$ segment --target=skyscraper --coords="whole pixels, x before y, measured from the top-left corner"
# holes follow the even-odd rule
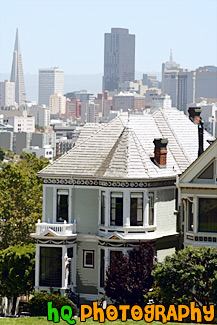
[[[0,107],[14,106],[15,104],[15,83],[13,82],[9,82],[8,80],[4,80],[6,81],[0,82]]]
[[[128,29],[118,28],[112,28],[110,33],[105,33],[104,44],[104,68],[103,87],[103,91],[107,90],[112,91],[118,88],[118,82],[133,81],[135,78],[135,35],[129,34]]]
[[[19,39],[18,29],[16,30],[16,34],[15,45],[13,55],[13,59],[10,82],[15,82],[15,100],[17,104],[21,104],[21,103],[26,101],[26,94],[25,89],[24,78],[22,62],[22,58]]]
[[[162,93],[170,95],[172,101],[172,105],[173,107],[177,107],[177,103],[178,83],[178,74],[180,70],[180,65],[173,61],[172,52],[172,50],[170,50],[170,60],[165,63],[162,64]]]
[[[183,70],[178,73],[178,84],[177,103],[177,108],[182,111],[187,115],[188,114],[187,110],[188,104],[193,103],[195,103],[195,88],[196,72],[194,71]]]
[[[39,69],[39,93],[38,104],[41,105],[45,104],[45,105],[49,106],[49,100],[50,96],[57,93],[63,95],[64,77],[64,71],[56,67],[52,68],[44,69]]]

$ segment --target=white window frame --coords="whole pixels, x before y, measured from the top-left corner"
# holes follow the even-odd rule
[[[83,268],[94,269],[95,267],[95,250],[87,249],[83,249]],[[91,253],[92,255],[92,264],[87,264],[86,261],[86,257],[87,253]]]

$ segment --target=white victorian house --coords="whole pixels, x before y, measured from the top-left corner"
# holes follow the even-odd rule
[[[198,158],[177,180],[177,187],[179,190],[179,203],[181,207],[182,221],[182,230],[185,247],[190,245],[195,247],[202,246],[212,246],[217,248],[217,140],[215,140]]]
[[[173,253],[179,244],[179,234],[177,230],[176,191],[175,183],[177,174],[182,174],[197,157],[198,153],[198,128],[181,112],[174,108],[159,109],[152,114],[136,115],[120,115],[107,124],[87,124],[83,129],[75,147],[39,173],[38,176],[43,178],[43,222],[36,224],[36,233],[32,234],[36,241],[36,271],[35,286],[36,290],[49,291],[51,287],[64,293],[67,288],[71,288],[73,292],[80,294],[81,298],[88,300],[94,300],[100,298],[104,293],[104,285],[106,270],[114,255],[123,254],[141,241],[153,241],[155,249],[155,254],[160,262],[167,255]],[[209,145],[207,141],[212,138],[208,133],[204,131],[204,144],[206,149]]]

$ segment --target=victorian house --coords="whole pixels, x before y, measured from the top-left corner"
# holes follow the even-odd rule
[[[177,231],[176,190],[176,175],[181,174],[191,165],[198,155],[198,127],[181,112],[174,108],[159,109],[152,114],[136,115],[120,115],[107,124],[86,124],[83,129],[75,147],[39,173],[38,176],[43,178],[43,221],[36,224],[36,233],[32,234],[36,241],[36,267],[35,290],[49,291],[51,287],[64,293],[67,288],[71,288],[73,292],[80,294],[81,298],[88,300],[94,300],[103,296],[106,271],[114,255],[124,254],[142,241],[153,241],[155,254],[159,261],[163,260],[165,256],[174,252],[179,243],[179,235]],[[205,150],[209,145],[208,140],[213,138],[204,131],[204,142]]]
[[[181,207],[182,221],[182,227],[183,241],[185,247],[190,245],[195,247],[202,246],[212,246],[217,248],[217,139],[198,157],[194,163],[189,166],[186,170],[177,180],[177,187],[179,191],[179,203]]]

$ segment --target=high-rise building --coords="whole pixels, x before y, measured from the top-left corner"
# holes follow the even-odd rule
[[[59,116],[65,114],[66,112],[66,97],[59,93],[55,93],[50,96],[49,101],[50,113],[53,114],[58,114]]]
[[[4,107],[13,106],[15,105],[15,83],[13,82],[9,82],[8,80],[4,80],[6,81],[0,82],[0,107]]]
[[[19,104],[26,101],[26,94],[25,89],[24,78],[22,62],[22,58],[19,39],[18,29],[16,30],[16,34],[15,45],[13,55],[13,60],[10,81],[15,83],[15,101]]]
[[[178,74],[180,70],[180,65],[173,61],[172,53],[172,49],[170,52],[170,60],[165,63],[162,64],[162,93],[170,95],[172,101],[172,105],[173,107],[177,107],[177,103],[178,85]]]
[[[157,76],[153,74],[143,74],[142,84],[148,86],[148,88],[158,88],[158,85],[159,83],[157,79]]]
[[[196,72],[194,71],[183,70],[178,73],[178,83],[177,102],[177,108],[182,111],[187,115],[187,105],[195,102],[195,88]]]
[[[63,95],[64,79],[64,71],[56,67],[52,68],[44,69],[39,69],[39,93],[38,104],[41,105],[46,104],[44,105],[49,106],[49,99],[51,95],[59,93],[59,94]]]
[[[110,33],[105,33],[104,44],[104,69],[103,86],[103,90],[113,91],[118,89],[118,84],[127,81],[134,81],[135,77],[135,35],[129,34],[128,29],[118,28],[112,28]]]
[[[200,98],[202,97],[209,98],[217,98],[217,67],[213,66],[205,66],[197,69],[196,70],[196,77],[195,94],[195,98],[196,102],[200,102]]]
[[[32,106],[28,108],[28,114],[35,117],[35,124],[37,124],[39,126],[43,126],[44,128],[48,128],[50,125],[50,113],[51,113],[49,108],[44,105],[40,106]]]

